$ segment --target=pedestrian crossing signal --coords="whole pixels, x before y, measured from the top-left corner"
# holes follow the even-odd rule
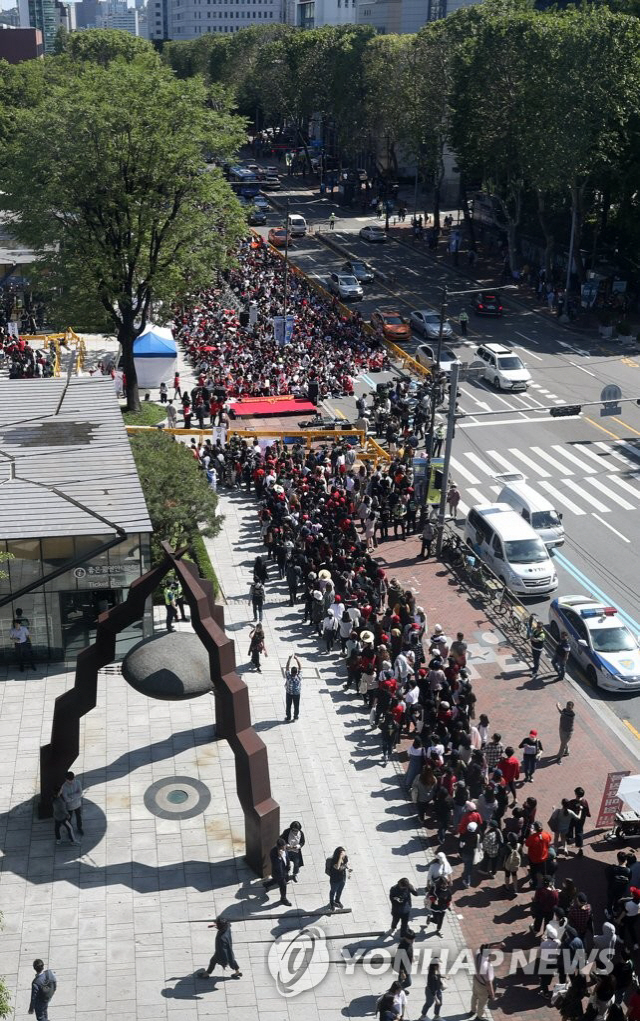
[[[573,406],[561,406],[550,409],[550,415],[553,417],[566,417],[578,415],[581,413],[582,407],[578,405]]]

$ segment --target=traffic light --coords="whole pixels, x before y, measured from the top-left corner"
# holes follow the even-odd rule
[[[550,409],[550,415],[553,417],[566,417],[578,415],[581,413],[582,408],[579,404],[574,406],[559,406]]]

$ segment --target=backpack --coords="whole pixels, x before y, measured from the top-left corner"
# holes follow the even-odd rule
[[[504,869],[509,873],[514,873],[521,866],[521,856],[518,850],[513,847],[507,854],[504,861]]]
[[[333,856],[326,857],[325,866],[325,874],[330,877],[332,868],[333,860]]]
[[[38,983],[39,987],[39,994],[40,998],[47,1002],[50,1001],[54,994],[55,990],[54,978],[50,970],[48,969],[41,974],[41,982]]]

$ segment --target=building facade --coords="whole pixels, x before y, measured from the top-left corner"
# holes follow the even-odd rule
[[[382,34],[393,34],[416,33],[427,23],[443,18],[461,8],[480,2],[482,0],[358,0],[356,20],[358,24],[370,25]]]
[[[97,618],[100,612],[123,601],[132,582],[149,568],[151,525],[111,378],[0,380],[0,551],[9,557],[0,567],[0,661],[11,662],[16,656],[9,632],[15,619],[27,620],[35,659],[73,661],[78,652],[93,640]],[[118,656],[151,631],[151,613],[118,636]]]
[[[129,7],[126,0],[106,0],[97,4],[96,20],[95,27],[105,29],[112,29],[124,31],[135,36],[139,36],[139,13],[135,7]]]
[[[148,24],[148,38],[160,40],[184,40],[193,39],[208,33],[228,33],[252,26],[288,21],[286,0],[148,0],[147,12]]]
[[[26,60],[41,58],[44,54],[42,35],[39,29],[29,28],[19,28],[0,23],[0,60],[5,60],[11,64],[16,64]],[[3,268],[2,239],[0,234],[0,284],[4,275]]]
[[[308,29],[320,27],[327,25],[338,26],[356,23],[357,0],[298,0],[296,7],[296,26]]]

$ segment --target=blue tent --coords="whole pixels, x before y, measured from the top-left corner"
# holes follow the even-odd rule
[[[162,381],[171,383],[173,375],[177,368],[177,346],[170,329],[151,325],[145,332],[138,337],[134,343],[134,362],[139,385],[143,387],[158,387]]]

